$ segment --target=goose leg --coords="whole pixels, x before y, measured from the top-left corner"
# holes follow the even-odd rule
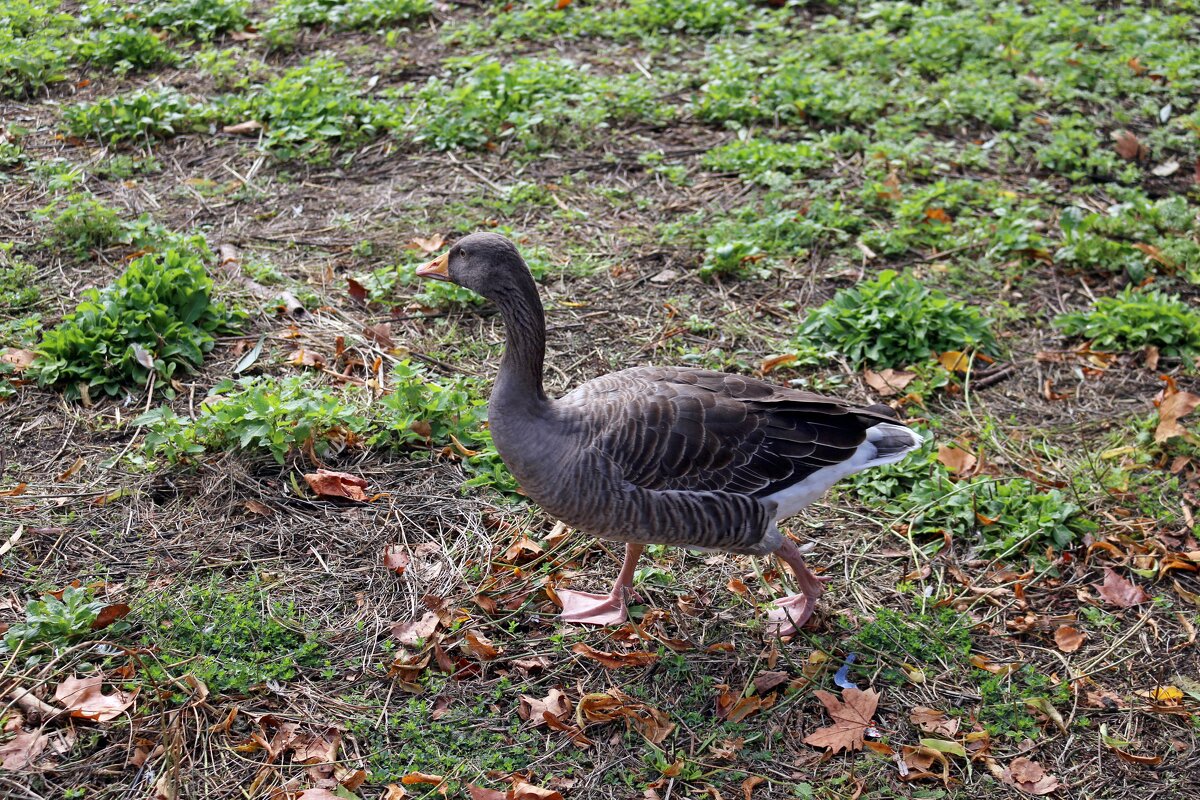
[[[622,567],[611,592],[607,594],[588,593],[569,590],[559,590],[557,593],[564,607],[560,617],[562,621],[584,624],[605,625],[619,624],[627,620],[626,601],[633,591],[633,579],[637,562],[644,548],[641,544],[627,543]]]
[[[775,607],[768,611],[768,632],[781,636],[794,633],[807,622],[814,612],[818,599],[824,591],[824,584],[830,582],[830,578],[816,575],[807,567],[800,548],[790,539],[785,536],[782,547],[775,553],[789,565],[795,574],[800,593],[776,600]]]

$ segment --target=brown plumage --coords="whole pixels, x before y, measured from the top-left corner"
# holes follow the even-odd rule
[[[887,406],[856,407],[836,399],[774,385],[747,377],[687,367],[638,367],[592,379],[556,401],[546,397],[542,384],[545,321],[535,282],[511,242],[495,234],[474,234],[456,243],[447,254],[421,268],[420,275],[456,282],[494,301],[504,318],[508,342],[489,404],[489,424],[498,451],[528,496],[552,515],[578,529],[604,538],[628,543],[626,562],[614,591],[604,596],[565,591],[564,618],[574,621],[608,623],[624,617],[625,594],[630,590],[634,565],[644,544],[657,543],[761,555],[777,553],[796,570],[803,594],[779,602],[784,614],[771,617],[784,634],[811,615],[821,583],[805,566],[799,550],[775,525],[818,497],[840,478],[871,466],[895,462],[920,445],[920,437],[903,426]]]

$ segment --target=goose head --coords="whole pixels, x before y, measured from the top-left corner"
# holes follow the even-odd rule
[[[533,285],[532,277],[527,266],[512,242],[503,236],[488,231],[469,235],[455,243],[447,252],[418,268],[416,273],[419,277],[447,281],[471,290],[492,301],[500,301],[515,294],[527,293]]]

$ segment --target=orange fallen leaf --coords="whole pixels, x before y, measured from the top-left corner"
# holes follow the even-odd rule
[[[401,786],[393,783],[387,785],[383,794],[379,800],[404,800],[407,796],[407,791]]]
[[[936,459],[945,466],[953,475],[967,475],[977,466],[977,458],[971,452],[960,447],[945,445],[939,445]]]
[[[332,471],[321,468],[315,473],[304,474],[304,478],[309,486],[318,497],[333,498],[342,498],[365,503],[368,499],[365,490],[368,484],[366,480],[360,477],[340,472]]]
[[[604,692],[584,695],[580,700],[576,710],[576,721],[581,729],[588,723],[604,723],[616,720],[623,720],[629,728],[637,731],[654,744],[661,744],[675,727],[664,712],[647,704],[633,699],[619,689],[614,688]]]
[[[886,368],[877,372],[870,369],[864,370],[864,379],[868,386],[882,397],[894,396],[902,392],[909,383],[917,377],[915,373],[890,368]]]
[[[1179,420],[1188,415],[1200,404],[1200,395],[1185,391],[1177,391],[1166,395],[1159,406],[1159,422],[1156,428],[1154,437],[1156,443],[1161,443],[1173,437],[1188,434],[1187,429],[1180,425]]]
[[[515,564],[530,560],[543,552],[543,548],[531,538],[523,534],[518,536],[512,545],[508,547],[503,556],[505,563]]]
[[[91,628],[94,630],[99,630],[109,626],[114,622],[126,616],[130,613],[131,609],[129,605],[124,603],[117,603],[105,606],[101,609],[92,623]]]
[[[474,631],[467,631],[464,636],[464,646],[473,654],[482,661],[489,661],[494,659],[500,654],[500,650],[496,648],[489,638]]]
[[[1085,634],[1073,626],[1063,625],[1056,629],[1054,636],[1056,643],[1060,650],[1066,653],[1073,653],[1079,650],[1086,639]]]
[[[795,362],[798,357],[794,354],[784,354],[765,358],[760,365],[760,372],[765,375],[775,370],[789,365]]]
[[[571,4],[572,0],[556,0],[555,5],[555,10],[562,10],[566,8]]]
[[[1036,762],[1024,757],[1020,757],[1013,760],[1003,771],[1000,777],[1002,782],[1012,785],[1026,793],[1036,795],[1047,795],[1059,789],[1059,783],[1055,777],[1046,773],[1043,767]]]
[[[94,675],[84,678],[70,677],[63,681],[55,690],[55,697],[70,713],[72,717],[102,722],[109,721],[119,716],[134,702],[138,691],[125,692],[118,690],[106,695],[102,692],[103,676]]]
[[[858,750],[862,748],[866,729],[870,726],[880,698],[879,693],[874,690],[844,689],[841,700],[828,691],[818,690],[814,694],[824,706],[835,724],[817,730],[805,737],[804,742],[814,746],[827,748],[835,754],[844,750]]]
[[[951,372],[965,373],[969,370],[971,363],[970,357],[965,353],[958,351],[946,351],[938,355],[938,362],[942,367]]]
[[[519,700],[518,715],[522,720],[530,722],[535,728],[547,724],[547,715],[556,719],[561,720],[571,712],[572,708],[571,702],[559,688],[552,688],[545,698],[538,699],[529,695],[521,695]]]
[[[1112,568],[1104,567],[1105,577],[1103,584],[1096,589],[1103,599],[1121,608],[1130,608],[1149,601],[1151,599],[1142,588],[1117,574]]]
[[[761,776],[753,775],[748,777],[742,782],[741,787],[744,800],[751,800],[751,796],[754,789],[759,785],[765,782],[766,779]]]
[[[414,772],[406,775],[401,778],[401,783],[405,785],[424,784],[438,785],[444,783],[444,776],[423,773],[419,772]]]
[[[584,643],[578,643],[572,647],[572,652],[596,661],[606,668],[613,669],[628,667],[642,666],[654,663],[659,658],[656,653],[637,651],[625,653],[614,653],[596,650]]]
[[[944,209],[936,207],[925,209],[925,215],[928,220],[949,224],[953,222],[952,218]]]

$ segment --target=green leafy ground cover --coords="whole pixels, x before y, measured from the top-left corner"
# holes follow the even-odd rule
[[[1200,55],[1197,2],[761,2],[717,0],[526,2],[447,6],[416,0],[170,0],[130,3],[0,0],[0,189],[6,206],[0,270],[0,794],[18,797],[390,797],[689,797],[812,798],[1193,796],[1200,788],[1200,664],[1195,651],[1200,549],[1193,531],[1200,451],[1190,416],[1200,342]],[[483,401],[501,349],[495,310],[456,286],[420,283],[414,269],[462,234],[482,228],[509,234],[526,254],[547,304],[551,392],[631,364],[693,363],[897,408],[928,440],[907,462],[857,476],[787,525],[832,582],[814,625],[783,643],[764,634],[765,603],[789,582],[774,562],[653,547],[639,570],[635,627],[586,631],[555,622],[554,586],[603,587],[617,569],[612,548],[562,529],[525,502],[491,446]],[[832,696],[859,703],[848,684],[879,695],[856,726],[864,745],[826,754]],[[84,709],[70,682],[93,682],[102,694]]]

